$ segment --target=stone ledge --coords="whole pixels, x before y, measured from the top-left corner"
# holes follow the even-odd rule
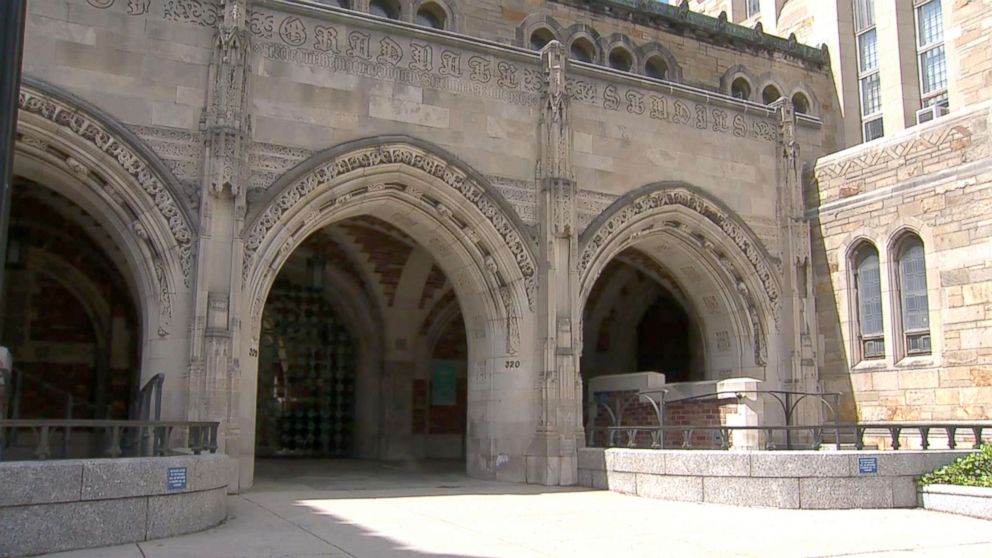
[[[992,488],[945,485],[927,485],[922,490],[923,507],[928,510],[938,511],[992,520]]]
[[[691,450],[644,450],[617,448],[584,448],[579,450],[579,481],[581,485],[651,498],[762,507],[815,509],[898,508],[918,507],[915,478],[935,468],[953,461],[972,450],[902,451],[756,451],[750,452]],[[859,462],[863,458],[874,459],[863,474]]]
[[[218,525],[226,518],[226,493],[231,461],[226,455],[211,455],[146,458],[102,459],[0,463],[0,556],[19,556],[135,542],[199,531]],[[169,490],[166,480],[170,467],[187,467],[186,488]]]

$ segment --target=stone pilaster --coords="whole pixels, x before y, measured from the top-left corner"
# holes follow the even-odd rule
[[[241,278],[239,271],[242,254],[241,239],[245,211],[246,151],[251,138],[250,119],[248,114],[250,41],[246,26],[247,0],[226,0],[215,34],[214,50],[210,68],[207,103],[200,122],[205,138],[203,150],[204,170],[199,196],[200,230],[189,376],[190,418],[221,421],[225,448],[238,448],[241,434],[238,405],[240,397],[237,326],[241,321],[231,311],[236,308]]]
[[[583,440],[581,420],[581,380],[579,372],[581,317],[577,302],[578,294],[576,184],[572,170],[572,135],[569,100],[565,85],[567,58],[563,45],[554,40],[542,50],[545,81],[541,97],[541,110],[539,123],[540,151],[537,173],[539,188],[539,239],[540,247],[538,313],[540,368],[538,379],[540,408],[537,433],[527,452],[527,482],[551,485],[571,485],[577,481],[576,446]]]
[[[781,326],[782,332],[781,370],[779,376],[786,389],[811,392],[818,390],[815,341],[815,318],[809,224],[805,217],[801,174],[802,170],[795,112],[791,103],[786,97],[773,104],[779,121],[779,184],[778,207],[783,285]],[[817,416],[801,413],[797,421],[819,420]]]

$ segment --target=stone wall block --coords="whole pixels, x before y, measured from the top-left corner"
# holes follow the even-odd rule
[[[809,452],[785,452],[777,451],[772,454],[757,452],[750,454],[751,475],[755,477],[836,477],[847,476],[849,472],[849,456],[824,452],[811,456]]]
[[[79,499],[83,472],[83,463],[76,460],[68,460],[59,462],[10,462],[0,463],[0,507],[72,501]]]
[[[147,540],[200,531],[218,524],[226,518],[226,508],[227,496],[224,488],[175,495],[148,497]],[[196,514],[188,512],[192,509],[199,510]]]
[[[744,506],[771,507],[789,509],[795,509],[800,507],[799,488],[799,483],[798,479],[772,478],[743,478],[705,477],[703,481],[703,489],[704,501],[708,503],[717,503]]]
[[[665,473],[671,475],[733,476],[747,476],[750,472],[750,456],[745,453],[714,451],[695,451],[694,450],[666,452],[665,463]]]
[[[130,499],[108,500],[0,508],[0,556],[17,555],[27,555],[98,546],[116,545],[145,539],[147,498]],[[59,528],[53,529],[56,524]]]
[[[840,478],[836,479],[818,478],[811,478],[799,479],[799,496],[804,508],[813,509],[890,508],[893,504],[892,479],[885,477],[866,477],[864,478]]]
[[[695,477],[666,476],[650,474],[638,474],[636,480],[636,492],[637,496],[675,501],[698,502],[703,502],[703,477]]]

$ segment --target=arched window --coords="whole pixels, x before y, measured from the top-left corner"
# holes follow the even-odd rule
[[[381,17],[392,19],[399,19],[400,15],[400,10],[399,6],[395,1],[385,0],[371,0],[369,4],[369,13]]]
[[[610,51],[608,60],[610,67],[622,71],[630,71],[633,65],[633,59],[630,53],[624,47],[617,47]]]
[[[897,245],[897,271],[898,301],[900,306],[901,326],[907,355],[931,354],[931,341],[929,323],[929,311],[924,247],[922,241],[916,235],[908,235]]]
[[[540,50],[555,38],[554,34],[548,28],[538,28],[530,35],[530,47],[534,50]]]
[[[793,107],[795,112],[799,114],[809,114],[810,104],[808,99],[805,94],[798,92],[793,95],[792,100]]]
[[[645,74],[650,77],[658,79],[666,79],[668,74],[668,67],[662,56],[654,56],[649,58],[645,64]]]
[[[591,42],[587,39],[581,37],[574,40],[571,44],[570,51],[570,55],[572,59],[589,63],[593,62],[595,55],[595,48]]]
[[[770,104],[780,98],[781,94],[777,88],[773,85],[767,85],[764,89],[762,93],[762,100],[765,105]]]
[[[445,29],[447,17],[445,12],[437,3],[429,2],[420,6],[417,11],[415,22],[419,25],[436,29]]]
[[[747,79],[743,77],[738,77],[732,82],[731,89],[731,96],[737,99],[744,100],[749,100],[751,96],[751,86]]]
[[[873,359],[884,358],[885,352],[882,310],[881,277],[878,251],[871,244],[864,244],[855,252],[854,265],[854,288],[856,304],[858,335],[861,351],[861,358],[866,359]]]

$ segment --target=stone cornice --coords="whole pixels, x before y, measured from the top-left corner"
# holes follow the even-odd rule
[[[688,33],[701,40],[717,45],[740,46],[783,54],[819,68],[829,65],[829,56],[824,48],[818,48],[798,43],[793,34],[787,39],[764,33],[760,26],[753,29],[727,21],[725,17],[713,17],[691,11],[685,1],[678,7],[651,0],[548,0],[557,3],[571,6],[618,19],[628,20],[638,24],[683,34]]]

